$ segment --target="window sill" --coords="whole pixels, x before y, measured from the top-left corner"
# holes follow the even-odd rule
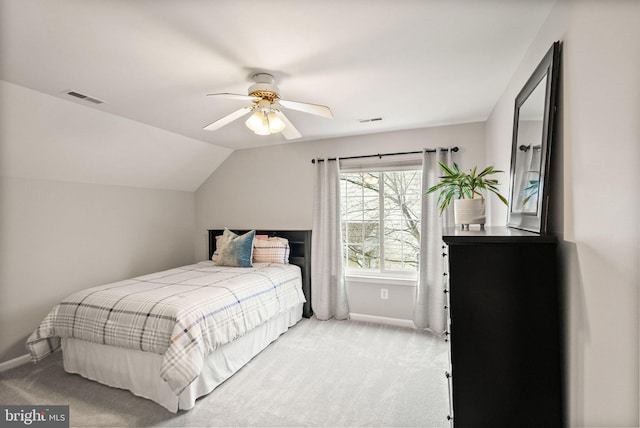
[[[347,273],[345,276],[345,282],[351,282],[364,283],[381,284],[396,285],[414,287],[417,285],[417,278],[405,277],[390,276],[378,275],[373,275],[351,274]]]

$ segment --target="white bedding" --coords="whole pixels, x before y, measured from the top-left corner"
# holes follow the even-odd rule
[[[302,303],[275,317],[232,342],[219,348],[205,358],[203,369],[199,377],[177,396],[160,377],[162,356],[152,353],[107,346],[70,338],[62,340],[63,357],[65,372],[74,373],[109,386],[126,389],[137,395],[154,401],[174,413],[180,410],[187,410],[193,408],[198,398],[209,393],[241,368],[250,360],[302,318]]]
[[[179,396],[203,371],[206,357],[223,345],[228,344],[271,319],[285,313],[305,302],[303,293],[300,267],[287,264],[257,264],[252,268],[234,268],[217,266],[208,261],[79,291],[64,300],[53,309],[26,342],[35,363],[60,347],[60,338],[71,338],[106,346],[111,346],[158,355],[161,360],[159,375],[166,383],[175,396]]]

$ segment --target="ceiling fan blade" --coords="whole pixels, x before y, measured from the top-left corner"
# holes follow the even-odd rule
[[[207,96],[212,96],[222,98],[238,100],[245,101],[257,101],[261,99],[258,97],[247,95],[228,93],[215,93],[213,94],[207,94]]]
[[[281,132],[285,138],[289,140],[294,139],[300,138],[302,136],[299,132],[282,112],[278,110],[275,110],[276,114],[285,124],[285,128]]]
[[[279,104],[287,108],[304,112],[320,116],[331,119],[333,115],[330,109],[326,106],[300,102],[283,100],[279,100]]]
[[[216,130],[241,117],[245,115],[253,110],[252,108],[247,106],[233,112],[219,119],[208,125],[202,129],[210,131]]]

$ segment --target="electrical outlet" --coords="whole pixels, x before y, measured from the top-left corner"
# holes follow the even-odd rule
[[[380,290],[380,298],[384,300],[387,300],[389,296],[388,291],[388,289],[383,288],[381,289]]]

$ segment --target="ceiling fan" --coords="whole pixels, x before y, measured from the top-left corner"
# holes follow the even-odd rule
[[[281,132],[286,139],[294,139],[302,137],[300,133],[287,118],[281,110],[282,107],[333,119],[332,111],[326,106],[280,99],[278,88],[275,84],[275,79],[273,75],[266,73],[257,73],[252,76],[254,84],[249,87],[247,95],[224,93],[206,94],[210,96],[252,102],[252,104],[241,108],[223,117],[204,127],[204,130],[216,130],[249,113],[254,112],[245,123],[247,127],[259,135],[268,135]]]

